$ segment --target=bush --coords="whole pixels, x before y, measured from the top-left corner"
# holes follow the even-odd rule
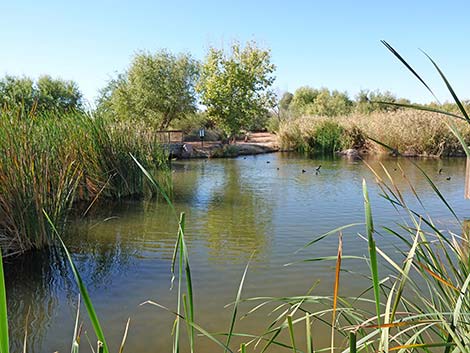
[[[309,139],[309,145],[314,153],[333,153],[340,149],[342,145],[342,137],[344,132],[344,128],[337,123],[333,121],[325,120],[318,125],[315,130],[313,135]]]
[[[219,158],[233,157],[237,157],[239,154],[239,150],[238,146],[229,144],[225,144],[218,148],[211,151],[210,157]]]

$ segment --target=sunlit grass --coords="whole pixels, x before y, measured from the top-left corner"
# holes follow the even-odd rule
[[[170,185],[167,158],[165,153],[152,132],[144,126],[130,125],[112,123],[80,113],[59,116],[55,115],[30,117],[23,112],[3,111],[0,116],[0,242],[5,254],[20,253],[33,249],[39,249],[51,244],[51,230],[41,211],[46,211],[55,225],[62,230],[65,225],[73,207],[78,202],[84,202],[91,207],[98,198],[110,198],[114,199],[145,195],[147,181],[128,153],[133,153],[150,170],[160,170],[159,181],[166,189]]]
[[[325,121],[334,122],[343,129],[343,133],[337,141],[334,149],[330,153],[350,148],[366,149],[370,153],[391,153],[387,149],[366,138],[371,137],[386,144],[402,154],[440,157],[464,155],[464,149],[459,140],[450,130],[446,121],[442,116],[434,112],[402,109],[395,112],[379,112],[366,115],[356,114],[345,116],[327,118],[308,116],[290,120],[281,125],[278,134],[280,143],[282,148],[319,153],[323,151],[319,148],[315,149],[315,138],[318,134],[318,130]],[[462,136],[466,143],[470,143],[470,126],[464,121],[454,119],[453,123]]]

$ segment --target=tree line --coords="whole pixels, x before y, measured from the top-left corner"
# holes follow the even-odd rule
[[[409,100],[398,98],[390,92],[361,90],[353,100],[346,92],[324,88],[300,87],[293,93],[276,94],[273,89],[275,66],[271,61],[270,49],[261,48],[252,40],[244,45],[234,42],[228,50],[210,47],[203,62],[196,60],[189,53],[174,54],[166,50],[160,50],[154,53],[142,51],[134,56],[127,70],[118,74],[100,91],[94,113],[118,121],[144,121],[159,129],[167,129],[177,123],[196,115],[204,115],[203,124],[220,128],[228,138],[233,138],[242,130],[266,129],[270,120],[278,121],[299,116],[339,116],[354,113],[367,114],[378,111],[387,112],[400,109],[400,104],[410,104]],[[7,109],[21,108],[32,114],[59,113],[85,110],[82,94],[75,82],[43,76],[36,81],[26,77],[5,76],[0,82],[0,107]]]

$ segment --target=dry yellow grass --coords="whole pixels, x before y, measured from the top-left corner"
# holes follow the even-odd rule
[[[400,110],[395,112],[375,113],[368,115],[355,114],[333,118],[306,116],[286,121],[279,128],[279,140],[282,148],[302,149],[307,144],[311,143],[316,130],[321,123],[325,121],[337,122],[345,131],[342,136],[342,148],[358,148],[357,143],[362,140],[358,134],[364,137],[368,136],[396,149],[401,153],[413,155],[446,156],[463,155],[463,150],[459,142],[446,125],[446,116],[430,112],[407,110]],[[467,142],[470,142],[470,126],[463,121],[457,120],[456,122]],[[363,146],[373,152],[379,153],[386,152],[384,148],[369,140]]]

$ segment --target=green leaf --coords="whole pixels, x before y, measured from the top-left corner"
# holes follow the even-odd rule
[[[54,234],[57,238],[63,249],[66,255],[68,261],[70,265],[77,285],[78,286],[86,308],[95,333],[97,337],[101,344],[101,348],[104,353],[109,353],[108,347],[105,339],[104,334],[97,315],[93,305],[87,289],[73,261],[68,249],[63,241],[54,225],[51,220],[48,214],[43,210],[43,212],[52,229]],[[100,344],[97,345],[100,347]]]
[[[366,181],[363,178],[363,189],[364,203],[367,235],[370,263],[370,268],[372,277],[374,294],[376,309],[377,321],[380,326],[380,299],[379,284],[378,265],[377,260],[376,247],[375,242],[373,236],[374,230],[372,214]]]

